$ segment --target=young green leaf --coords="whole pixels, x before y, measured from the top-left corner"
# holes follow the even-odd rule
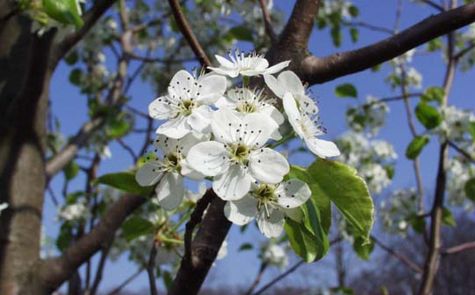
[[[353,244],[353,248],[355,252],[358,256],[359,257],[364,260],[368,260],[370,256],[370,255],[374,249],[374,242],[371,238],[369,243],[363,243],[366,241],[360,237],[356,237],[354,240]]]
[[[416,116],[420,123],[428,129],[432,129],[436,127],[441,123],[443,119],[442,116],[437,109],[424,102],[420,102],[416,107],[415,112]]]
[[[96,180],[96,183],[107,185],[123,191],[138,195],[145,196],[149,195],[152,191],[154,187],[142,187],[136,182],[135,178],[135,174],[128,172],[121,172],[117,173],[113,173],[104,175],[100,177]]]
[[[464,187],[464,191],[467,197],[473,201],[475,201],[475,178],[471,178],[465,183]]]
[[[442,216],[442,220],[443,224],[449,226],[453,227],[456,226],[456,221],[452,213],[449,209],[444,207],[443,209]]]
[[[416,136],[410,143],[406,149],[406,150],[405,154],[407,158],[413,160],[418,157],[424,147],[428,144],[429,140],[429,137],[424,135],[425,136]]]
[[[443,99],[445,92],[443,88],[439,87],[430,87],[428,88],[427,88],[423,94],[422,93],[421,100],[424,102],[437,101],[435,102],[441,103]]]
[[[82,27],[84,23],[81,17],[81,9],[79,5],[78,0],[43,0],[43,6],[44,10],[48,16],[57,21],[63,24],[69,24],[74,25],[78,28]]]
[[[354,85],[353,85],[349,83],[343,83],[345,84],[338,85],[335,89],[335,95],[338,97],[351,97],[355,98],[358,96],[357,91],[357,90]]]
[[[307,170],[312,181],[312,187],[317,196],[324,196],[333,202],[346,220],[354,227],[355,232],[355,236],[361,236],[367,242],[369,242],[369,237],[374,221],[374,205],[367,186],[365,182],[357,173],[355,169],[340,162],[321,159],[317,159]]]
[[[64,171],[64,174],[67,181],[71,180],[77,176],[79,172],[80,168],[78,164],[74,161],[73,161],[66,165],[65,167],[63,171]]]
[[[318,240],[316,236],[307,229],[304,224],[295,221],[287,217],[284,228],[289,239],[290,244],[295,253],[307,262],[312,262],[316,260],[319,255],[323,256],[323,247],[322,242]]]
[[[132,216],[126,220],[122,226],[122,233],[125,239],[129,242],[141,236],[153,233],[154,229],[154,225],[149,221],[143,218],[136,216]]]

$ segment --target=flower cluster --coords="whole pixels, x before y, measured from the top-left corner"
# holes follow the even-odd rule
[[[318,138],[325,133],[318,121],[318,107],[308,95],[304,86],[296,74],[291,71],[281,71],[289,65],[289,61],[270,66],[266,59],[254,53],[249,55],[236,51],[229,59],[216,55],[220,67],[209,67],[211,73],[195,76],[184,70],[177,72],[169,84],[168,93],[155,99],[149,106],[149,113],[152,118],[163,121],[157,130],[158,138],[153,142],[156,154],[148,157],[148,161],[136,173],[137,182],[143,186],[155,185],[159,203],[165,210],[172,210],[178,207],[186,194],[183,182],[184,177],[212,180],[212,188],[219,197],[227,202],[224,209],[226,217],[234,223],[244,225],[255,219],[261,232],[268,237],[277,237],[282,233],[285,216],[295,217],[299,207],[309,199],[311,192],[307,184],[297,179],[284,180],[290,169],[287,159],[274,148],[279,140],[296,135],[301,138],[311,152],[322,158],[337,157],[340,153],[335,143]],[[249,86],[249,77],[262,76],[270,91]],[[290,134],[281,134],[279,129],[287,121],[293,129]],[[228,78],[243,78],[233,84],[228,83]],[[272,75],[281,72],[277,77]]]

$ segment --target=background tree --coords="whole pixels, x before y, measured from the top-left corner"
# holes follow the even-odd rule
[[[373,196],[385,193],[384,204],[379,205],[375,235],[385,232],[398,235],[413,231],[423,239],[424,256],[407,255],[396,243],[389,247],[373,236],[373,244],[419,275],[407,283],[413,293],[431,294],[435,283],[451,286],[451,278],[442,273],[437,277],[441,256],[474,248],[473,240],[448,248],[442,245],[442,224],[453,225],[453,212],[460,216],[473,208],[474,191],[474,111],[464,111],[448,105],[456,70],[470,70],[473,65],[475,44],[472,26],[469,30],[461,29],[475,21],[475,5],[469,1],[418,1],[422,7],[428,6],[435,14],[400,31],[401,3],[397,8],[394,28],[376,26],[359,19],[357,2],[304,0],[296,1],[288,20],[284,22],[285,13],[272,8],[266,1],[116,1],[100,0],[87,2],[78,9],[76,1],[0,1],[0,123],[0,204],[6,203],[8,207],[0,212],[0,294],[48,294],[66,283],[70,294],[97,294],[101,282],[106,262],[120,253],[128,252],[138,269],[132,278],[144,270],[149,274],[151,294],[157,294],[157,275],[172,294],[194,294],[199,291],[231,226],[223,214],[224,202],[208,189],[198,201],[191,197],[176,211],[168,214],[152,199],[150,189],[138,187],[131,172],[104,175],[100,171],[110,143],[117,143],[130,155],[130,166],[142,165],[156,126],[146,112],[144,102],[138,103],[131,93],[135,87],[152,86],[157,95],[164,93],[172,76],[178,69],[211,65],[210,53],[221,53],[244,41],[252,44],[252,49],[264,54],[272,65],[290,59],[290,69],[311,86],[369,69],[377,70],[381,64],[388,62],[391,69],[386,79],[389,87],[398,92],[397,96],[377,98],[352,105],[346,113],[351,132],[339,139],[342,155],[339,160],[355,167],[365,179]],[[415,189],[405,188],[392,192],[384,191],[393,177],[396,160],[391,145],[375,140],[390,102],[402,103],[407,117],[400,122],[408,125],[412,139],[406,150],[406,157],[411,161],[415,176]],[[69,81],[83,93],[90,118],[68,138],[61,132],[61,122],[51,110],[50,85],[52,74],[63,60],[70,68]],[[367,258],[373,247],[362,247],[354,228],[343,216],[335,214],[330,240],[334,246],[339,282],[334,292],[348,291],[344,254],[351,248],[361,257]],[[387,33],[386,38],[364,47],[320,57],[311,54],[308,49],[309,38],[315,28],[329,31],[335,47],[339,47],[347,30],[355,44],[363,28]],[[411,63],[412,49],[423,45],[418,51],[441,53],[447,64],[442,85],[417,90],[421,78]],[[41,231],[45,194],[49,194],[59,211],[60,228],[52,255],[41,256]],[[422,176],[420,155],[427,143],[439,139],[437,178],[429,192]],[[258,294],[305,264],[299,261],[270,284],[261,283],[260,278],[276,261],[267,259],[270,245],[262,250],[260,271],[247,292]],[[357,86],[347,83],[336,86],[335,95],[342,97],[357,97]],[[288,142],[288,155],[304,152]],[[98,265],[93,264],[91,259],[96,253],[100,256]],[[53,187],[52,182],[62,182],[59,190]],[[161,256],[172,257],[172,262],[160,260]],[[287,240],[272,241],[284,247]],[[468,224],[467,219],[460,219],[459,224]],[[321,218],[331,223],[330,215]],[[362,293],[369,289],[356,286]],[[308,168],[307,173],[319,172]],[[257,246],[243,245],[243,249]],[[63,179],[56,178],[62,171]]]

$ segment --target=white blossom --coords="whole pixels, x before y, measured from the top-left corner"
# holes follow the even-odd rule
[[[232,60],[229,60],[219,55],[214,55],[221,67],[209,67],[207,68],[218,74],[222,75],[226,75],[232,78],[235,78],[240,75],[245,76],[255,76],[267,74],[274,74],[279,72],[285,68],[289,65],[290,61],[285,61],[277,64],[273,66],[269,67],[269,62],[261,55],[254,53],[247,55],[239,51],[235,51],[234,54],[230,53],[228,57]]]
[[[273,265],[282,268],[286,267],[288,263],[288,256],[287,258],[286,252],[282,246],[276,244],[270,243],[264,247],[263,255],[262,256],[263,262],[267,263],[269,265]]]
[[[262,115],[267,116],[275,122],[275,128],[276,130],[272,136],[272,139],[279,140],[281,136],[277,129],[284,121],[284,117],[273,104],[273,101],[268,99],[262,94],[262,90],[257,91],[247,88],[234,88],[227,91],[226,95],[221,98],[216,102],[216,106],[220,109],[230,109],[236,112],[240,117],[250,113],[256,113]]]
[[[157,133],[172,138],[181,138],[193,131],[204,133],[208,131],[210,124],[210,119],[212,111],[210,105],[216,102],[224,93],[226,89],[226,78],[216,75],[202,75],[195,79],[191,74],[184,70],[181,70],[174,75],[168,88],[168,94],[160,97],[153,101],[149,106],[149,113],[152,118],[163,120],[168,120],[157,128]]]
[[[475,124],[475,115],[471,112],[467,110],[463,110],[459,109],[454,106],[447,106],[445,107],[441,107],[440,111],[443,117],[443,121],[434,131],[439,134],[442,138],[457,141],[464,140],[464,135],[469,129],[470,124]]]
[[[0,203],[0,215],[1,213],[1,212],[7,208],[8,208],[8,204],[6,203]]]
[[[252,190],[241,199],[227,202],[224,209],[225,215],[230,221],[236,224],[241,225],[247,224],[256,218],[259,229],[266,237],[277,237],[282,233],[284,224],[284,218],[287,214],[292,219],[293,215],[291,210],[297,208],[305,203],[311,197],[311,191],[307,184],[297,179],[293,179],[277,184],[268,184],[266,183],[254,184]]]
[[[188,160],[191,167],[204,175],[214,177],[213,184],[213,189],[223,200],[238,200],[248,193],[254,180],[270,183],[279,183],[289,171],[289,165],[286,159],[279,153],[264,146],[275,130],[275,126],[270,118],[253,113],[247,115],[241,118],[237,116],[230,110],[224,109],[213,113],[212,128],[214,140],[197,144],[190,149]]]
[[[189,151],[192,146],[201,141],[201,138],[191,133],[180,139],[174,139],[161,135],[153,142],[158,151],[163,153],[162,159],[159,158],[148,161],[136,172],[136,179],[137,183],[142,186],[150,186],[158,183],[155,189],[159,204],[166,210],[172,210],[178,207],[182,201],[185,195],[185,191],[183,181],[183,176],[188,176],[192,178],[199,179],[203,176],[190,168],[186,158]]]
[[[80,201],[74,204],[69,204],[63,207],[59,210],[58,217],[63,220],[66,221],[78,221],[86,218],[89,214],[89,210],[87,206],[84,201]]]

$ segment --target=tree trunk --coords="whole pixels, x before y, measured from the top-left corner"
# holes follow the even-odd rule
[[[9,206],[7,210],[3,211],[0,218],[0,294],[6,295],[15,294],[42,294],[47,293],[34,286],[34,279],[28,274],[38,260],[40,249],[41,227],[45,180],[44,150],[46,134],[45,125],[48,97],[48,86],[51,74],[49,63],[50,51],[54,32],[49,32],[40,37],[31,33],[31,20],[27,17],[19,14],[14,10],[16,1],[0,0],[0,171],[0,202],[7,202]]]

